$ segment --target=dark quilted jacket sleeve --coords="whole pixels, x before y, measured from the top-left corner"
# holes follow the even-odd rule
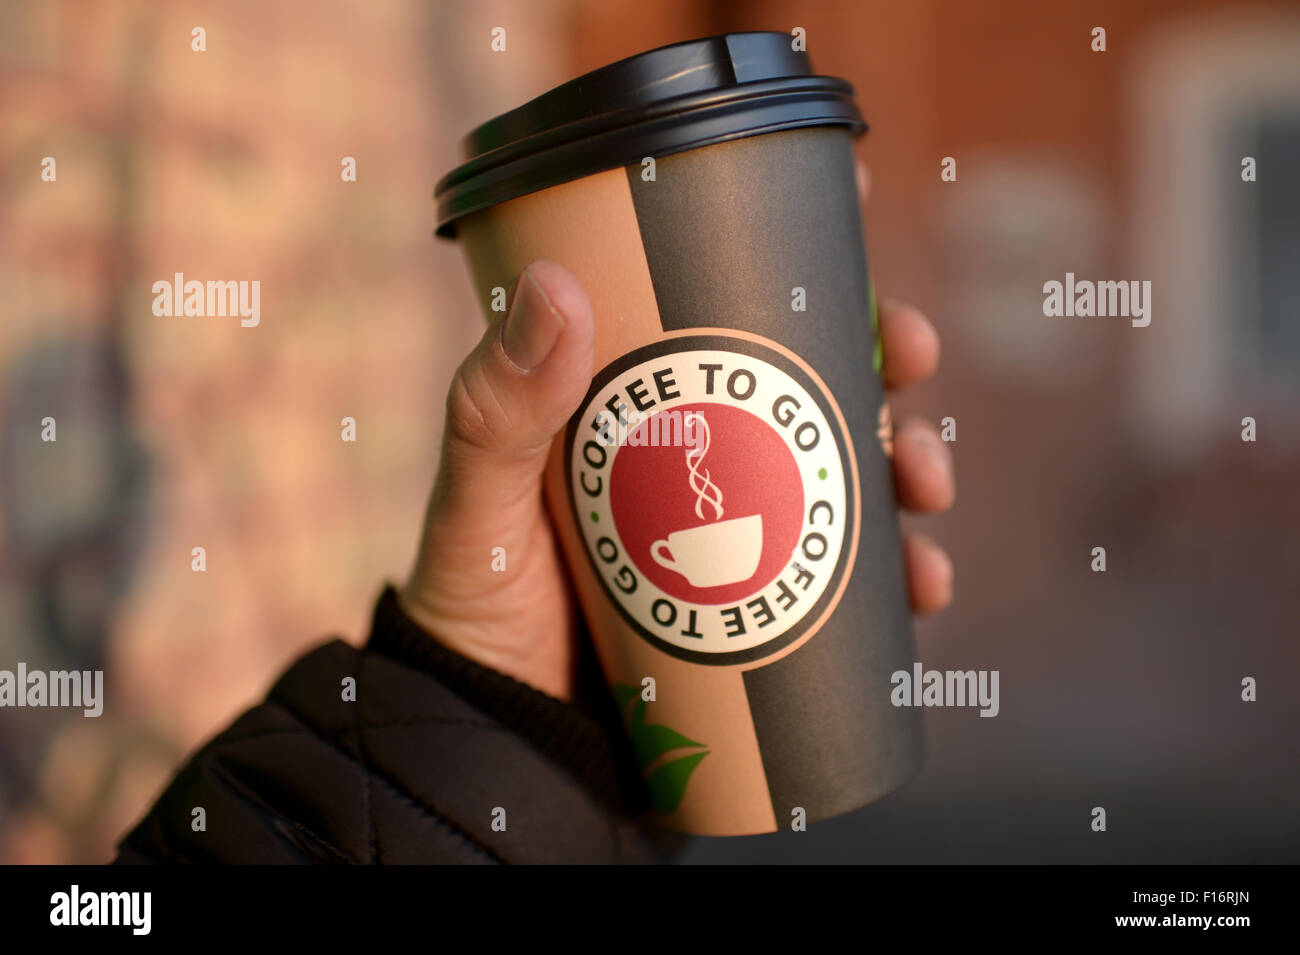
[[[645,794],[590,653],[584,659],[576,703],[564,703],[453,653],[424,633],[402,613],[394,590],[387,588],[377,604],[370,639],[362,650],[335,640],[302,657],[277,682],[264,702],[244,714],[194,756],[119,848],[118,863],[448,863],[661,862],[677,848],[678,839],[644,822]],[[355,680],[355,702],[344,692],[348,680]],[[205,825],[196,831],[197,808],[202,808]]]

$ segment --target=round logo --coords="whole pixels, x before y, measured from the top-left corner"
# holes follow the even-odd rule
[[[635,630],[666,653],[698,663],[731,664],[759,660],[798,639],[822,616],[854,558],[847,543],[855,515],[857,489],[848,465],[852,452],[832,399],[807,370],[774,348],[748,339],[701,335],[668,339],[634,351],[601,371],[568,430],[566,458],[574,514],[592,563],[611,599]]]

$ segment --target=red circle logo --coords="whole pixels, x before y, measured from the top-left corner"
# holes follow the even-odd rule
[[[602,369],[569,428],[565,450],[570,499],[591,563],[610,600],[636,631],[664,651],[694,662],[721,665],[759,660],[818,626],[853,561],[850,533],[858,504],[851,444],[829,393],[812,372],[765,343],[714,336],[681,337],[645,346]]]
[[[745,410],[718,402],[678,405],[672,418],[665,411],[651,416],[628,432],[625,445],[615,459],[610,473],[610,505],[616,529],[631,559],[650,582],[679,600],[706,605],[729,603],[750,595],[774,579],[789,560],[798,543],[804,505],[803,487],[793,455],[772,426]],[[650,442],[679,423],[684,437],[680,444]]]

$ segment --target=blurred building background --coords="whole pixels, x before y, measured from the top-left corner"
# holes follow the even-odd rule
[[[812,2],[532,0],[525,2],[11,0],[0,11],[0,668],[106,668],[107,708],[99,720],[60,710],[0,710],[0,861],[101,862],[190,749],[259,698],[290,659],[331,634],[359,642],[382,582],[401,578],[412,556],[436,458],[444,393],[454,367],[479,335],[479,315],[456,247],[433,239],[431,192],[470,127],[578,73],[664,43],[730,30],[803,28],[817,69],[850,79],[873,129],[860,145],[874,179],[867,214],[870,257],[882,294],[917,303],[933,317],[945,341],[940,377],[899,400],[894,413],[956,419],[959,497],[951,515],[907,521],[947,544],[958,567],[954,608],[917,628],[926,667],[1001,670],[1001,715],[928,710],[929,763],[922,777],[876,806],[798,834],[695,842],[690,861],[1297,861],[1300,836],[1300,276],[1300,4],[1241,0]],[[1042,284],[1070,271],[1081,278],[1152,281],[1153,323],[1044,317]],[[262,324],[247,330],[234,318],[155,318],[151,285],[178,272],[190,278],[260,280]],[[1090,831],[1091,807],[1107,807],[1108,832]],[[1246,676],[1258,679],[1258,703],[1240,701]],[[357,443],[338,439],[345,416],[357,420]],[[1090,571],[1095,546],[1107,548],[1107,573]],[[57,443],[40,440],[44,417],[57,419]],[[1258,441],[1241,441],[1243,417],[1257,419]],[[940,181],[943,157],[956,159],[957,182]],[[1242,158],[1256,159],[1257,182],[1242,182]],[[344,156],[356,159],[356,183],[339,177]],[[504,54],[489,47],[496,26],[508,30]],[[206,548],[207,571],[190,570],[195,546]],[[1092,28],[1106,28],[1106,52],[1092,51]]]

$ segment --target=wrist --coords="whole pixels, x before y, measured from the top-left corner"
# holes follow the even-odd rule
[[[518,629],[502,635],[502,624],[498,620],[487,623],[453,616],[441,611],[442,601],[431,600],[423,588],[409,584],[395,592],[395,604],[400,613],[429,640],[477,664],[563,702],[572,702],[574,677],[570,664],[572,647],[566,646],[561,660],[552,659],[555,651],[535,641],[520,641]],[[520,621],[520,628],[527,627],[527,621]]]

